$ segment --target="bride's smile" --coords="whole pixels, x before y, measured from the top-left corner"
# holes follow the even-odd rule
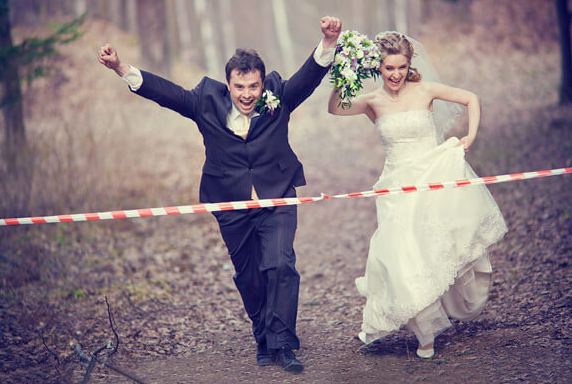
[[[380,69],[386,90],[392,97],[397,97],[404,86],[409,69],[409,62],[406,56],[399,54],[393,54],[385,57],[381,66]]]

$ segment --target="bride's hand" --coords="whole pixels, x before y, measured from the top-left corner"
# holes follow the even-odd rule
[[[470,138],[469,136],[465,136],[459,140],[459,144],[456,146],[460,146],[463,145],[464,147],[465,152],[468,152],[470,147],[473,143],[474,142],[474,138]]]

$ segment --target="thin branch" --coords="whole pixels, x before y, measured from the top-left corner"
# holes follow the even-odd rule
[[[108,354],[108,356],[110,356],[117,352],[119,346],[120,340],[115,328],[115,322],[112,315],[107,297],[106,295],[105,297],[105,302],[106,302],[110,326],[114,334],[116,339],[116,343],[114,348],[113,351]]]
[[[60,363],[59,356],[54,352],[50,349],[45,340],[43,332],[43,328],[40,332],[40,336],[42,341],[42,343],[46,349],[55,359],[57,363],[56,367],[55,367],[57,372],[59,376],[61,376],[61,372],[59,370]]]
[[[102,347],[94,353],[93,353],[91,357],[87,356],[82,350],[80,345],[78,343],[74,343],[74,348],[78,356],[81,360],[89,363],[84,376],[83,384],[87,384],[89,380],[90,375],[94,367],[97,362],[97,355],[105,349],[109,348],[109,343]],[[126,377],[139,384],[147,384],[142,380],[114,366],[107,361],[103,361],[102,365]]]

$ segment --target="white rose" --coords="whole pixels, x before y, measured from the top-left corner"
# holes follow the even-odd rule
[[[344,77],[350,81],[354,81],[358,78],[356,73],[350,68],[347,67],[343,69],[341,73]]]

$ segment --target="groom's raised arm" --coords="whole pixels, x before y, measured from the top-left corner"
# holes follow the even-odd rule
[[[98,55],[99,62],[108,68],[113,70],[124,80],[128,83],[130,89],[139,95],[155,102],[164,107],[179,113],[184,116],[195,120],[194,112],[198,98],[196,94],[196,89],[191,91],[187,90],[176,84],[159,76],[138,69],[120,61],[116,50],[111,45],[107,44],[100,48]]]
[[[286,83],[283,93],[284,102],[288,105],[289,109],[293,110],[307,98],[309,97],[322,80],[327,73],[334,58],[334,52],[341,29],[342,24],[340,19],[334,17],[326,16],[321,19],[321,29],[324,36],[313,53],[302,66]]]

